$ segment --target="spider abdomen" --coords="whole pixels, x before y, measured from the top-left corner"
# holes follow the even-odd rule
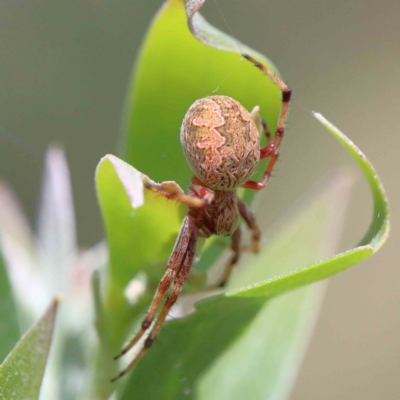
[[[260,159],[259,133],[250,113],[238,102],[228,96],[211,96],[196,101],[189,109],[185,116],[181,129],[181,144],[187,160],[194,174],[208,187],[215,190],[232,190],[244,183],[254,172]]]

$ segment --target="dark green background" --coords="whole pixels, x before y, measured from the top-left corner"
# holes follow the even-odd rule
[[[398,374],[400,367],[400,316],[399,265],[397,252],[400,196],[398,155],[400,146],[399,126],[400,48],[400,4],[397,0],[352,2],[338,1],[219,0],[219,4],[234,33],[240,40],[270,57],[295,92],[287,132],[273,182],[268,189],[271,223],[312,183],[334,167],[352,163],[349,157],[309,115],[313,109],[321,112],[356,142],[372,161],[387,188],[392,207],[393,232],[391,241],[373,258],[333,279],[316,333],[291,400],[375,399],[398,400],[400,393]],[[149,20],[161,4],[159,0],[104,1],[9,0],[0,2],[0,127],[12,134],[0,133],[0,176],[12,183],[34,223],[41,169],[41,157],[48,142],[64,143],[71,169],[80,241],[86,247],[103,236],[94,191],[93,169],[102,155],[116,151],[122,107],[133,62]],[[341,249],[345,249],[357,242],[369,222],[371,203],[362,201],[367,192],[366,185],[358,185]],[[223,30],[227,28],[213,1],[208,0],[203,12],[209,21]],[[169,162],[167,150],[155,169]]]

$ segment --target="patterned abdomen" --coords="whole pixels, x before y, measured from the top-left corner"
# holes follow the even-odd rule
[[[211,96],[196,101],[189,109],[185,116],[181,129],[181,144],[187,160],[194,174],[208,187],[215,190],[232,190],[244,183],[254,172],[258,164],[260,155],[259,134],[250,114],[241,104],[231,98],[224,96]]]

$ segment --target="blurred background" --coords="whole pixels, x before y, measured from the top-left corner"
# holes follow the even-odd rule
[[[400,122],[400,4],[398,0],[351,2],[343,1],[218,0],[224,19],[213,1],[208,0],[202,12],[212,24],[228,32],[224,17],[238,39],[271,58],[295,93],[280,160],[268,193],[271,224],[312,184],[337,167],[354,164],[349,156],[310,115],[311,110],[318,110],[356,142],[374,164],[388,192],[392,215],[392,233],[389,242],[372,258],[331,279],[324,306],[296,385],[290,400],[373,399],[398,400],[400,396],[400,264],[398,260],[400,185],[399,173],[400,137],[397,133]],[[162,0],[94,0],[61,2],[48,0],[15,0],[0,2],[0,177],[12,184],[34,224],[37,206],[43,155],[48,143],[63,143],[70,164],[81,247],[87,247],[102,238],[103,232],[95,195],[93,173],[98,161],[105,153],[116,153],[123,105],[132,67],[150,20],[161,4]],[[367,186],[360,178],[356,185],[340,250],[351,248],[363,235],[370,220],[372,205]],[[216,80],[216,88],[227,77],[222,76]],[[169,161],[167,152],[158,167]]]

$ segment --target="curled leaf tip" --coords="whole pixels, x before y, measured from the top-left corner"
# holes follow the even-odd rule
[[[380,249],[387,239],[389,234],[390,226],[388,200],[383,185],[372,164],[361,150],[337,128],[321,114],[313,111],[313,115],[327,130],[331,132],[334,136],[356,161],[364,175],[370,187],[373,198],[374,206],[373,217],[368,231],[360,242],[358,246],[364,246],[368,245],[372,247],[374,252]]]
[[[143,205],[144,201],[143,194],[143,181],[144,177],[142,173],[141,173],[130,165],[112,154],[108,154],[102,158],[97,166],[96,175],[98,177],[102,174],[116,174],[128,197],[132,208],[135,209]],[[112,170],[109,170],[110,166]]]

